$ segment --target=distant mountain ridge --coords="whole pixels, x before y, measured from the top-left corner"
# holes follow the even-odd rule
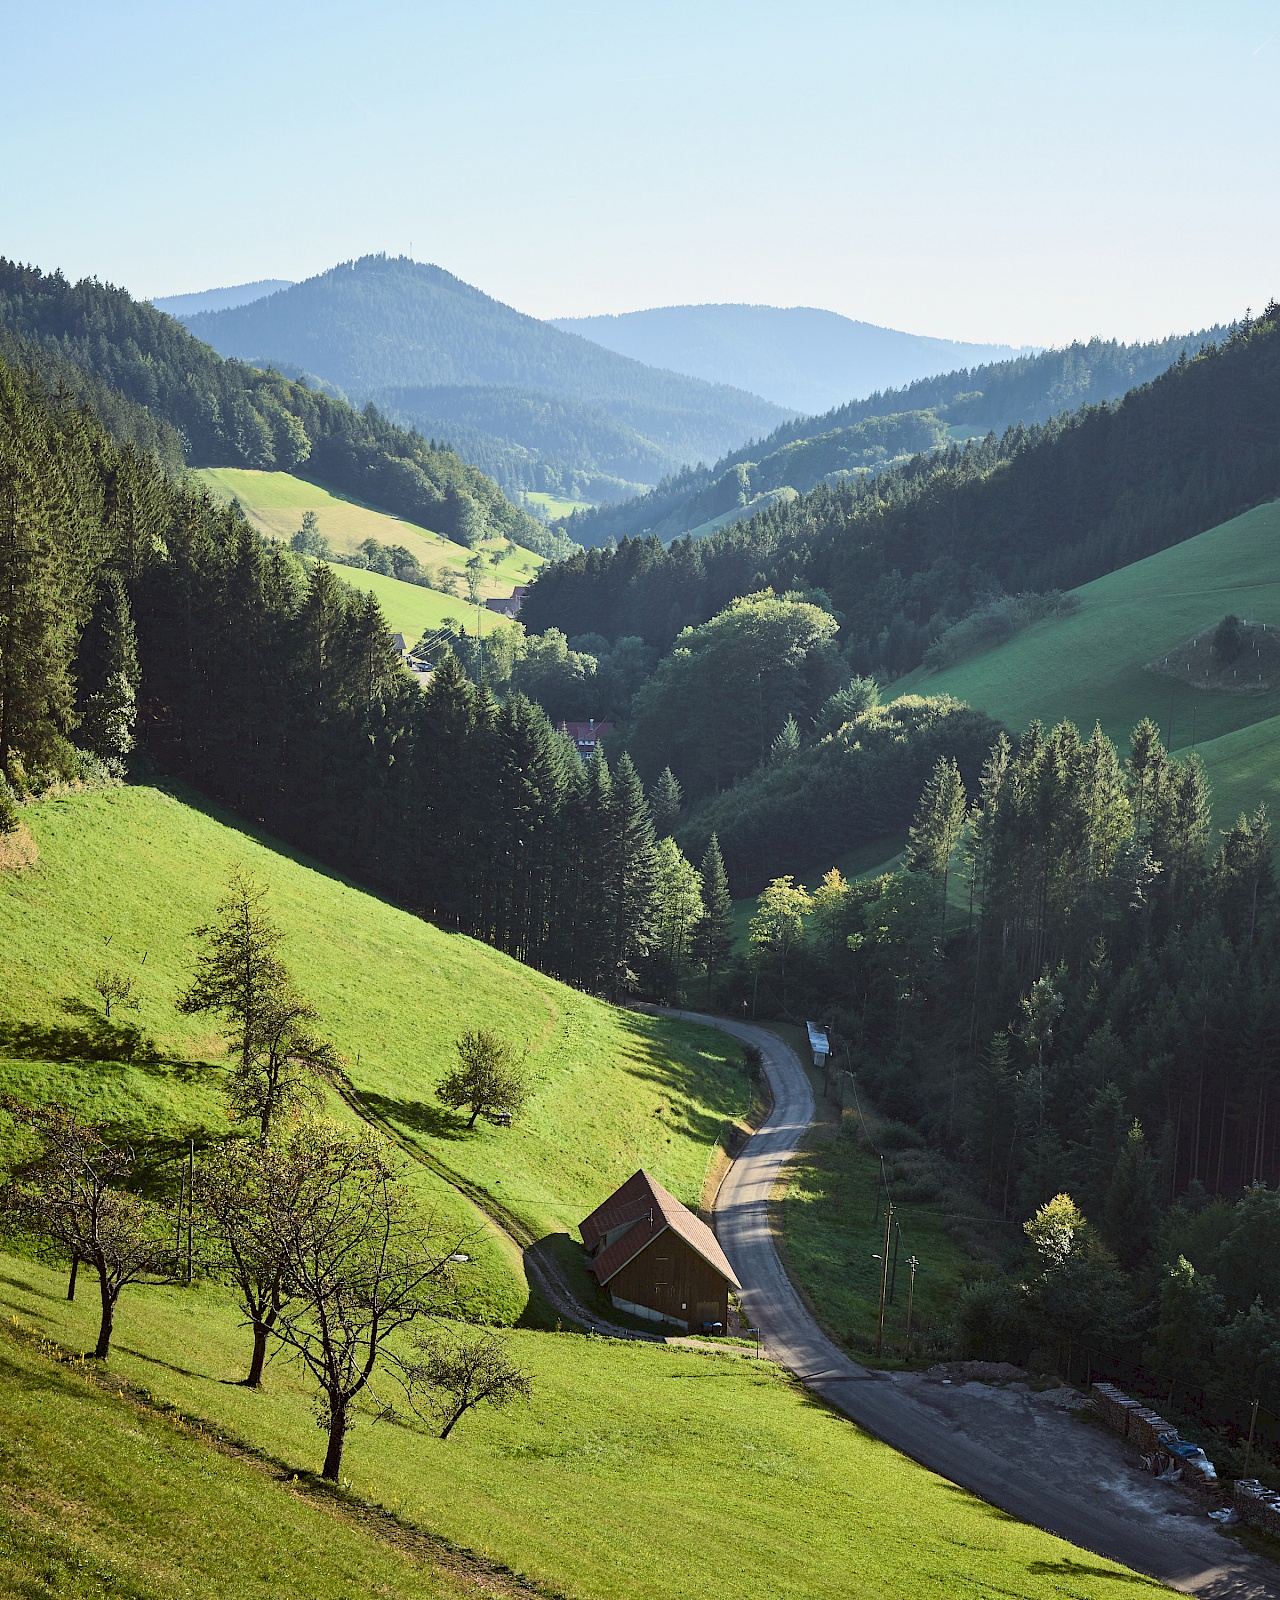
[[[651,365],[748,390],[796,411],[815,414],[881,390],[893,389],[945,371],[1008,359],[1030,352],[1031,347],[963,342],[901,332],[817,308],[725,303],[661,307],[614,315],[552,319],[554,326]]]
[[[1132,346],[1098,339],[982,367],[961,369],[845,404],[819,417],[793,418],[762,439],[749,441],[710,467],[686,468],[639,497],[575,514],[562,525],[571,538],[589,548],[653,533],[665,541],[704,527],[708,519],[738,507],[734,520],[753,509],[753,496],[786,485],[802,494],[860,469],[881,470],[904,450],[914,453],[954,439],[1043,422],[1064,412],[1118,398],[1168,369],[1180,356],[1227,337],[1229,328],[1218,327]],[[864,431],[871,420],[899,426],[872,444]],[[934,444],[924,442],[925,427],[939,432]]]
[[[207,311],[211,312],[238,307],[292,286],[293,280],[266,279],[244,284],[164,297],[152,298],[150,302],[155,308],[176,317]]]
[[[456,413],[469,431],[478,429],[475,407],[451,401],[444,391],[486,389],[506,391],[505,414],[514,434],[493,433],[494,441],[530,448],[541,459],[539,444],[522,436],[510,391],[520,391],[531,408],[548,397],[580,407],[601,408],[633,435],[632,454],[655,457],[650,479],[684,464],[712,460],[750,436],[771,430],[788,417],[787,410],[746,392],[647,366],[509,307],[440,268],[399,257],[367,256],[245,305],[182,316],[190,331],[225,356],[256,362],[288,362],[337,385],[355,401],[380,403],[394,389],[397,415],[412,416],[405,390],[436,390],[426,406],[438,424]]]

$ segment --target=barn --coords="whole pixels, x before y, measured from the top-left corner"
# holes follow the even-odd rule
[[[712,1230],[643,1170],[639,1170],[579,1225],[591,1272],[609,1293],[614,1307],[649,1320],[669,1323],[696,1333],[706,1323],[727,1326],[729,1289],[741,1287]]]

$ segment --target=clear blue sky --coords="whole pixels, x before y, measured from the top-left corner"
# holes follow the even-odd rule
[[[884,324],[958,338],[1046,343],[1097,333],[1142,337],[1227,319],[1280,294],[1280,4],[1120,0],[1106,4],[808,3],[553,3],[458,0],[453,3],[144,3],[21,5],[4,6],[5,93],[0,98],[0,253],[160,295],[267,277],[301,278],[359,253],[410,249],[534,315],[583,314],[709,300],[818,305]]]

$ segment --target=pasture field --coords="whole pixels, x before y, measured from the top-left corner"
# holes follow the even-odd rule
[[[594,502],[573,499],[539,491],[522,491],[520,498],[524,504],[540,507],[547,515],[553,518],[567,517],[576,511],[590,509]]]
[[[473,552],[435,532],[377,510],[285,472],[229,468],[201,468],[194,475],[222,500],[238,499],[250,521],[266,535],[286,542],[300,527],[303,510],[314,510],[317,516],[319,531],[337,551],[351,552],[367,537],[389,545],[399,544],[410,550],[425,567],[449,568],[461,574]],[[519,546],[495,565],[486,565],[484,596],[509,594],[514,585],[527,582],[545,558]],[[487,541],[476,548],[485,555],[506,549],[505,541]]]
[[[446,1442],[415,1426],[358,1418],[344,1464],[352,1494],[575,1600],[683,1600],[691,1593],[737,1592],[761,1600],[900,1600],[949,1600],[958,1593],[1093,1599],[1139,1578],[985,1506],[813,1402],[784,1373],[746,1357],[597,1339],[571,1333],[519,1331],[510,1336],[513,1353],[533,1378],[533,1398],[506,1411],[472,1413]],[[280,1475],[315,1470],[324,1443],[296,1367],[281,1359],[270,1365],[262,1393],[240,1388],[247,1340],[230,1297],[215,1287],[126,1290],[110,1370],[183,1414],[273,1457]],[[91,1296],[65,1302],[64,1276],[21,1257],[0,1257],[0,1315],[74,1350],[83,1346],[95,1322]],[[164,1451],[144,1451],[154,1437],[125,1415],[122,1441],[103,1440],[109,1458],[139,1459],[144,1474],[168,1465]],[[28,1419],[49,1383],[29,1367],[11,1378]]]
[[[127,1596],[129,1600],[203,1600],[218,1593],[248,1600],[275,1600],[283,1591],[317,1600],[347,1600],[354,1594],[421,1600],[454,1600],[479,1593],[475,1584],[351,1525],[272,1474],[219,1453],[194,1430],[87,1380],[75,1366],[50,1359],[10,1327],[0,1337],[0,1594],[27,1597]],[[5,1281],[0,1290],[12,1296],[13,1281]]]
[[[995,716],[1017,733],[1036,717],[1049,724],[1068,717],[1087,735],[1097,720],[1124,753],[1132,727],[1145,715],[1159,724],[1171,749],[1184,754],[1194,745],[1208,765],[1215,788],[1215,820],[1221,827],[1280,787],[1280,743],[1265,728],[1280,729],[1280,688],[1226,692],[1175,681],[1146,669],[1188,638],[1216,625],[1227,613],[1280,628],[1280,503],[1270,503],[1078,589],[1080,611],[1039,621],[1004,644],[936,673],[919,669],[894,686],[894,693],[949,693]]]
[[[448,620],[456,621],[468,633],[475,633],[477,609],[464,597],[457,597],[381,574],[335,564],[332,569],[337,579],[355,590],[373,594],[379,602],[384,617],[391,631],[402,633],[411,649],[425,632],[437,630]],[[482,626],[486,639],[490,625],[507,620],[486,612]]]
[[[236,864],[270,887],[270,911],[287,936],[281,952],[347,1061],[348,1078],[369,1107],[427,1158],[433,1170],[416,1169],[425,1197],[451,1229],[475,1234],[477,1310],[507,1323],[523,1315],[529,1296],[518,1254],[440,1174],[497,1201],[530,1234],[565,1247],[578,1221],[641,1164],[683,1200],[696,1207],[724,1125],[747,1109],[750,1088],[734,1046],[712,1031],[607,1006],[461,935],[446,933],[367,892],[185,792],[137,784],[46,800],[22,812],[41,852],[35,866],[0,875],[0,1089],[29,1101],[61,1097],[131,1131],[172,1143],[217,1138],[226,1128],[220,1088],[226,1066],[213,1019],[175,1010],[196,953],[190,930],[210,917]],[[514,1127],[467,1130],[433,1093],[463,1028],[487,1025],[526,1046],[536,1093]],[[91,982],[105,964],[135,978],[142,1009],[105,1020]]]

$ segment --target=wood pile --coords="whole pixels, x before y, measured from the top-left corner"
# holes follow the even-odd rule
[[[1188,1485],[1216,1499],[1220,1493],[1214,1467],[1202,1450],[1181,1440],[1175,1427],[1151,1408],[1127,1395],[1110,1383],[1098,1382],[1091,1385],[1091,1400],[1096,1411],[1110,1429],[1136,1446],[1143,1458],[1144,1468],[1158,1475],[1177,1469]]]
[[[1233,1506],[1241,1521],[1251,1524],[1274,1537],[1280,1538],[1280,1494],[1265,1488],[1258,1480],[1240,1479],[1235,1482]]]

